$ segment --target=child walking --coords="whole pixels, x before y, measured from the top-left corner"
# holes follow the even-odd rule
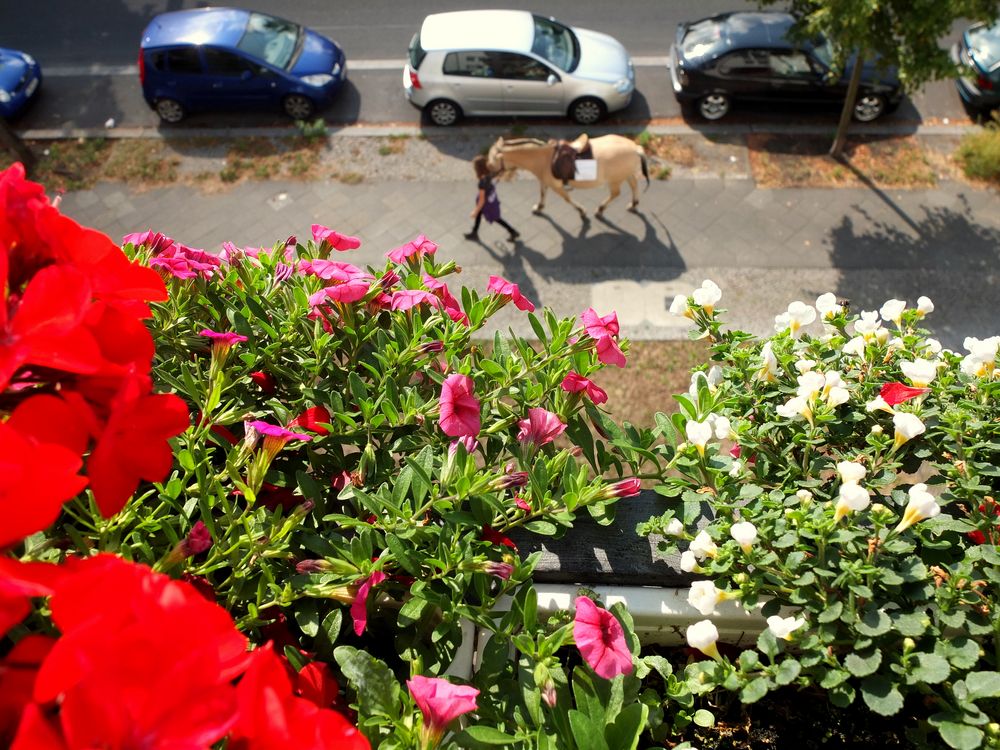
[[[479,155],[473,159],[472,163],[478,180],[478,194],[475,208],[469,217],[475,219],[472,230],[463,236],[469,240],[478,240],[478,230],[483,217],[490,223],[497,223],[509,231],[509,241],[516,241],[519,236],[519,232],[501,218],[500,202],[487,165],[487,160],[485,156]]]

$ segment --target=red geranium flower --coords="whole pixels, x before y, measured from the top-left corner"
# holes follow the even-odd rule
[[[31,703],[33,688],[38,668],[54,643],[55,639],[40,635],[28,635],[18,641],[0,663],[0,746],[9,747],[25,707]]]
[[[329,435],[329,429],[321,425],[331,423],[331,416],[328,410],[322,406],[315,406],[307,409],[289,422],[287,426],[290,428],[295,427],[305,429],[320,435]]]
[[[894,406],[929,392],[931,389],[923,387],[919,388],[908,386],[902,383],[896,382],[882,384],[880,395],[885,402],[890,406]]]

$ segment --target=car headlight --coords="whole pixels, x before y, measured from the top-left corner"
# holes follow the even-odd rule
[[[617,93],[624,94],[630,92],[633,87],[633,83],[631,79],[626,78],[618,81],[615,85],[615,89]]]
[[[321,87],[333,81],[334,79],[332,75],[328,74],[314,74],[310,75],[304,76],[301,79],[305,84],[317,87]]]
[[[0,103],[8,103],[11,99],[10,95],[5,89],[0,89]]]
[[[35,66],[35,59],[30,55],[22,52],[22,58],[27,65],[31,66]]]

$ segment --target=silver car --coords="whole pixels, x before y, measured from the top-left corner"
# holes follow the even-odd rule
[[[451,126],[464,115],[567,115],[579,124],[592,124],[608,113],[628,107],[635,87],[634,65],[623,45],[609,35],[585,29],[570,27],[555,20],[524,11],[504,10],[476,10],[433,14],[426,17],[410,44],[408,62],[404,68],[403,83],[408,101],[425,111],[434,125]]]

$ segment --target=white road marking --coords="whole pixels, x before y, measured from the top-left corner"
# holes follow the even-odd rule
[[[133,77],[138,75],[138,66],[134,64],[128,65],[112,65],[95,63],[76,65],[48,65],[43,68],[43,76],[48,78],[71,77],[108,76],[110,77],[123,76]],[[356,59],[348,58],[348,73],[362,71],[402,70],[406,59]],[[643,56],[633,58],[634,67],[661,67],[667,65],[668,57]]]

